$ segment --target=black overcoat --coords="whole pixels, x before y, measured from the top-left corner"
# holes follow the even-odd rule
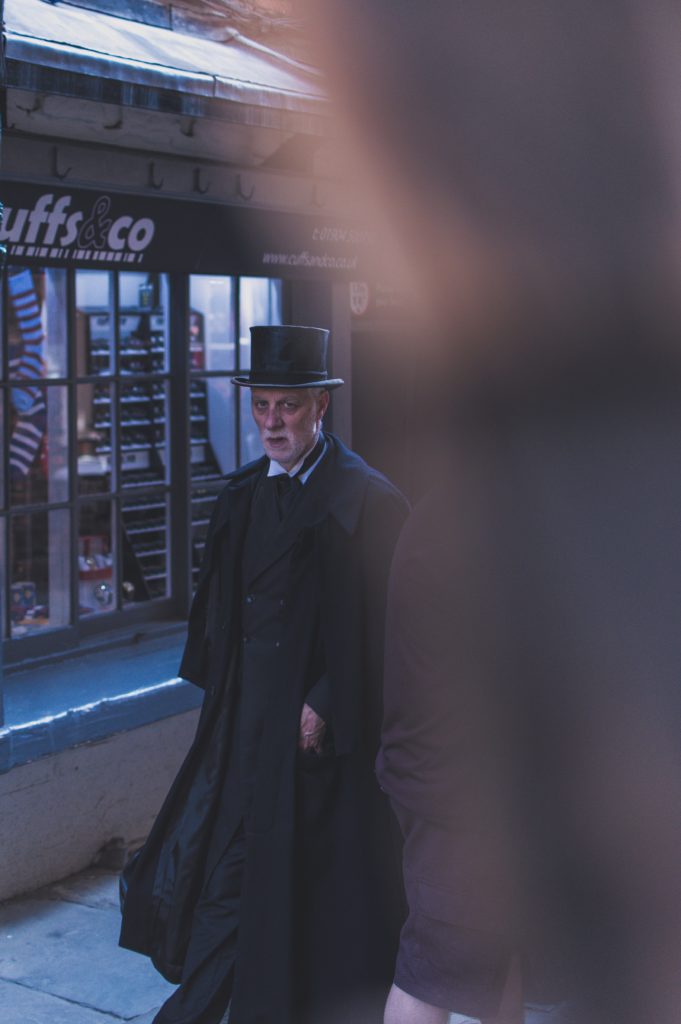
[[[309,642],[306,609],[292,602],[281,678],[267,719],[249,829],[241,904],[238,953],[231,1012],[235,1024],[261,1024],[340,1019],[372,1020],[391,979],[402,909],[399,869],[387,803],[377,784],[373,768],[380,730],[385,593],[392,553],[407,512],[406,501],[387,480],[329,434],[328,496],[301,525],[293,544],[314,552],[324,653],[331,694],[330,726],[335,755],[302,772],[296,751]],[[225,775],[230,734],[237,703],[242,554],[253,492],[267,462],[264,458],[232,473],[218,499],[209,531],[180,674],[206,691],[196,736],[142,852],[124,874],[127,887],[120,944],[147,955],[166,978],[178,983],[188,942],[192,912],[202,884],[207,849]],[[304,821],[299,815],[302,790],[306,809]]]

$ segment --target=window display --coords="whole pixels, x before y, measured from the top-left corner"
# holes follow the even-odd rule
[[[69,546],[70,515],[67,509],[13,515],[10,519],[10,550],[9,609],[11,637],[17,638],[46,629],[52,629],[68,625],[70,618],[70,595]]]
[[[193,486],[191,510],[192,522],[192,574],[196,581],[205,539],[205,533],[216,492],[209,484],[220,479],[239,465],[262,454],[259,436],[252,419],[248,401],[244,412],[243,394],[231,384],[231,378],[238,370],[250,366],[250,325],[281,322],[281,281],[257,278],[233,278],[194,274],[190,277],[189,350],[190,374],[190,474]],[[237,335],[237,302],[239,311],[239,330]]]
[[[110,492],[114,486],[115,461],[112,457],[111,434],[111,410],[113,398],[113,384],[83,383],[76,386],[77,473],[78,495],[85,495]]]
[[[111,376],[111,383],[99,382],[78,385],[79,494],[107,493],[115,494],[169,484],[168,431],[168,300],[166,276],[132,272],[112,273],[77,271],[77,293],[80,303],[89,376]],[[167,538],[166,489],[113,503],[113,534],[97,534],[99,551],[82,551],[78,557],[91,559],[86,582],[98,581],[96,612],[114,610],[168,595],[166,562]],[[120,587],[115,583],[112,535],[119,540]],[[91,547],[90,537],[81,524],[80,547]]]
[[[0,439],[6,473],[0,481],[1,616],[3,638],[22,641],[58,629],[74,629],[75,644],[80,622],[99,629],[155,602],[161,616],[188,599],[199,569],[212,508],[224,476],[244,460],[261,454],[248,407],[230,380],[248,360],[248,339],[243,334],[243,324],[281,319],[281,282],[206,275],[191,275],[184,322],[175,320],[175,352],[170,348],[169,285],[167,274],[85,269],[72,270],[10,266],[4,285],[4,353],[0,383]],[[177,416],[184,417],[182,450],[170,450],[179,441],[169,426]],[[187,395],[180,408],[171,408],[171,393]],[[189,503],[189,534],[178,535],[178,524],[185,522]],[[172,565],[186,565],[173,582]]]
[[[62,385],[31,385],[30,405],[20,407],[15,399],[18,388],[10,387],[10,405],[8,454],[9,458],[10,501],[13,506],[34,505],[67,501],[69,493],[67,388]]]
[[[125,605],[166,596],[169,592],[170,580],[168,570],[168,515],[167,502],[163,493],[154,492],[142,498],[126,500],[123,505],[121,541],[122,547],[122,598]]]
[[[282,323],[282,282],[276,279],[245,277],[240,279],[239,297],[240,295],[239,353],[240,369],[250,369],[250,327],[258,325],[273,325]]]
[[[236,467],[236,421],[234,388],[229,377],[237,371],[235,308],[235,285],[232,278],[193,274],[190,278],[189,350],[190,373],[189,414],[190,476],[192,484],[191,519],[191,561],[192,577],[195,582],[201,562],[207,526],[217,490],[209,486]]]
[[[11,266],[7,272],[7,292],[9,375],[11,379],[26,382],[24,390],[28,393],[24,400],[30,406],[30,381],[50,377],[64,377],[67,373],[68,346],[67,341],[67,272],[59,269],[32,270]]]
[[[235,303],[235,289],[233,278],[196,275],[190,277],[190,310],[188,350],[191,370],[234,372],[236,366],[236,335],[234,327]]]
[[[190,461],[192,481],[220,478],[236,467],[235,452],[235,390],[229,378],[222,377],[192,379],[190,394],[190,440],[191,450]]]
[[[239,388],[240,440],[240,460],[242,464],[252,461],[262,455],[263,450],[258,429],[253,418],[251,410],[251,392],[249,388]]]
[[[97,376],[110,374],[113,370],[114,336],[113,297],[114,274],[104,271],[78,270],[76,274],[76,368],[79,376]]]
[[[120,388],[119,417],[121,480],[123,487],[141,486],[145,484],[165,482],[167,462],[166,444],[167,436],[166,430],[167,386],[164,382],[140,382],[133,384],[122,384]]]
[[[191,559],[192,577],[194,584],[200,568],[205,546],[207,531],[213,506],[221,487],[221,482],[216,484],[207,484],[203,486],[194,488],[192,492],[191,509]]]
[[[62,390],[42,387],[39,383],[50,377],[64,376],[67,348],[64,341],[66,329],[66,308],[65,301],[66,273],[62,271],[32,271],[24,268],[10,267],[7,274],[7,334],[8,370],[11,386],[9,392],[9,477],[12,504],[36,504],[48,501],[58,501],[67,499],[67,428],[65,396]]]
[[[10,521],[10,615],[12,636],[20,636],[43,629],[68,625],[69,584],[68,545],[68,513],[54,510],[13,515]],[[9,467],[9,498],[12,509],[19,510],[67,502],[69,492],[67,391],[63,385],[31,386],[31,404],[20,413],[13,399],[18,388],[10,388],[8,461]]]
[[[112,505],[110,501],[82,502],[79,507],[78,540],[78,612],[81,617],[115,610],[116,604],[115,568],[112,538]]]

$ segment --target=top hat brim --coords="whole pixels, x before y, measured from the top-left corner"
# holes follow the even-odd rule
[[[262,389],[295,390],[316,388],[326,390],[332,390],[341,386],[346,382],[339,378],[331,379],[325,379],[303,382],[294,383],[281,381],[275,382],[271,380],[267,382],[253,380],[249,377],[241,376],[232,377],[232,383],[241,387],[245,387]]]

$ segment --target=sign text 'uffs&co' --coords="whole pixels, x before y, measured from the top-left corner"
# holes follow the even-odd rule
[[[145,251],[154,238],[156,227],[155,221],[147,216],[136,218],[128,214],[113,216],[111,212],[112,204],[110,195],[97,195],[89,209],[73,209],[73,194],[66,194],[55,198],[55,193],[45,192],[38,197],[32,207],[6,206],[0,233],[0,241],[7,244],[10,257],[46,258],[50,259],[138,264],[143,262]]]

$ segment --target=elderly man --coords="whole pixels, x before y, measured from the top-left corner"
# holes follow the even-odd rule
[[[252,327],[252,369],[233,383],[251,389],[252,409],[266,455],[231,474],[217,501],[191,616],[181,675],[207,690],[196,739],[142,852],[128,869],[121,944],[147,954],[165,977],[181,984],[155,1018],[156,1024],[219,1024],[229,1006],[233,1024],[378,1022],[392,975],[401,915],[399,864],[392,847],[389,811],[372,772],[380,731],[384,608],[389,562],[406,513],[406,501],[385,478],[321,427],[332,390],[344,382],[327,376],[327,331],[313,327]]]

